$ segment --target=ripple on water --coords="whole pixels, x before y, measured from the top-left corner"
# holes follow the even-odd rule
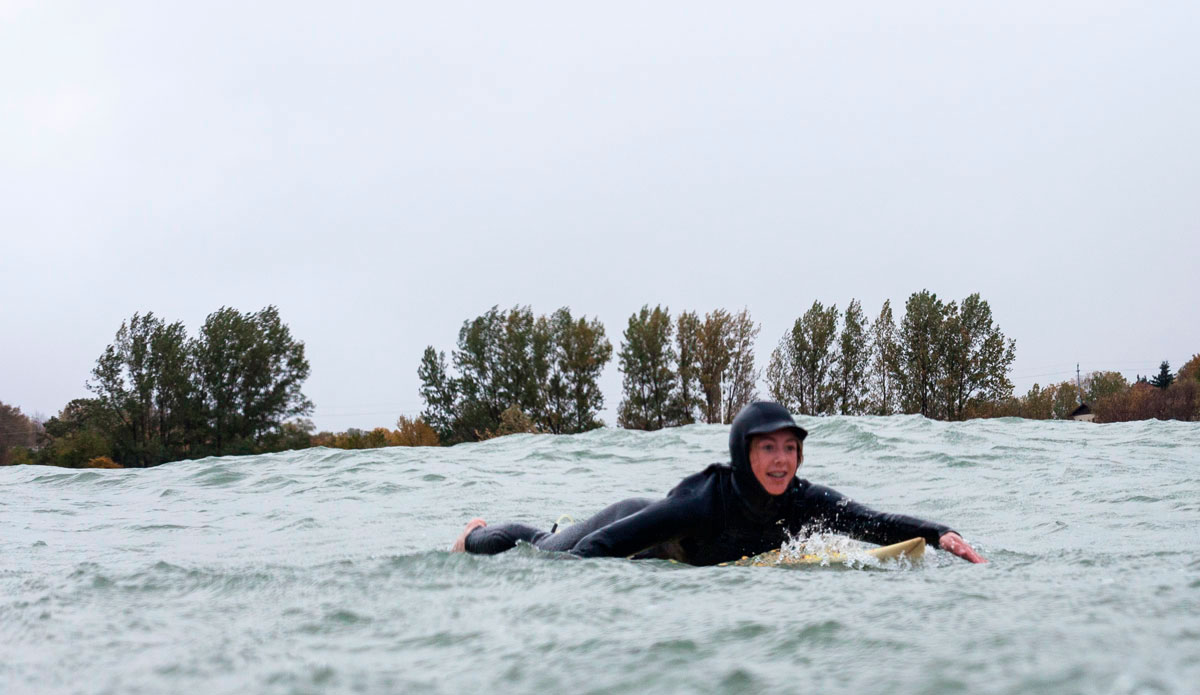
[[[192,461],[142,471],[42,471],[0,469],[5,556],[0,573],[0,625],[9,628],[0,691],[44,693],[121,691],[525,693],[822,692],[1160,692],[1190,695],[1200,678],[1200,561],[1192,551],[1200,518],[1200,425],[1190,422],[1086,427],[1013,420],[937,423],[909,418],[804,418],[812,443],[809,479],[842,489],[879,510],[936,518],[968,534],[993,562],[978,568],[933,550],[921,566],[901,570],[697,568],[657,561],[585,560],[540,552],[527,545],[491,558],[443,550],[465,519],[477,514],[493,522],[554,519],[560,511],[595,510],[623,497],[663,495],[683,477],[725,457],[727,427],[702,425],[660,434],[605,429],[579,436],[502,438],[491,443],[419,452],[322,450]],[[81,657],[79,644],[98,647]],[[1155,446],[1165,436],[1178,446]]]

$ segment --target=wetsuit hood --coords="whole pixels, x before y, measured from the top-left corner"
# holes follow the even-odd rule
[[[749,458],[750,439],[755,435],[770,433],[785,429],[793,432],[801,442],[807,437],[807,431],[798,425],[786,408],[776,402],[754,402],[742,409],[733,421],[730,433],[729,446],[735,486],[739,495],[751,510],[770,512],[777,502],[760,484],[752,471]]]

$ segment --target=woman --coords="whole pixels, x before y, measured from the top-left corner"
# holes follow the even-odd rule
[[[881,513],[857,503],[829,488],[796,477],[806,433],[778,403],[758,402],[745,407],[733,421],[729,441],[731,464],[714,464],[682,481],[661,500],[634,498],[612,505],[586,521],[555,534],[520,524],[487,525],[481,518],[469,522],[452,550],[491,555],[510,549],[519,541],[526,541],[541,549],[568,552],[583,557],[618,557],[671,559],[695,565],[711,565],[755,555],[781,547],[789,538],[813,531],[830,531],[884,546],[919,536],[934,546],[976,563],[986,562],[950,527],[908,516]]]

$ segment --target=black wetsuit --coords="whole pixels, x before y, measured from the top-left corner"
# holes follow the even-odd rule
[[[682,481],[663,500],[631,499],[614,504],[588,520],[553,534],[520,524],[504,524],[476,529],[466,538],[466,549],[473,553],[493,554],[507,550],[522,540],[542,549],[564,551],[583,557],[623,557],[672,559],[695,565],[711,565],[751,556],[780,547],[791,537],[814,531],[831,531],[884,546],[919,536],[935,547],[949,527],[908,516],[881,513],[853,501],[830,488],[794,477],[785,493],[772,497],[761,487],[750,468],[748,450],[751,435],[793,428],[802,441],[807,433],[777,404],[757,403],[745,408],[735,421],[729,438],[733,465],[714,464]]]

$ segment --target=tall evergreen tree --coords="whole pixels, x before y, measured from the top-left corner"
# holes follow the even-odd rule
[[[1160,363],[1160,372],[1148,381],[1151,385],[1164,390],[1168,388],[1175,380],[1175,375],[1171,373],[1168,361],[1165,360]]]
[[[652,312],[647,305],[630,317],[618,357],[623,377],[623,399],[618,409],[618,423],[623,427],[631,429],[654,430],[678,424],[673,418],[673,406],[676,401],[675,386],[677,380],[674,368],[677,358],[671,340],[673,330],[668,310],[657,305]]]

